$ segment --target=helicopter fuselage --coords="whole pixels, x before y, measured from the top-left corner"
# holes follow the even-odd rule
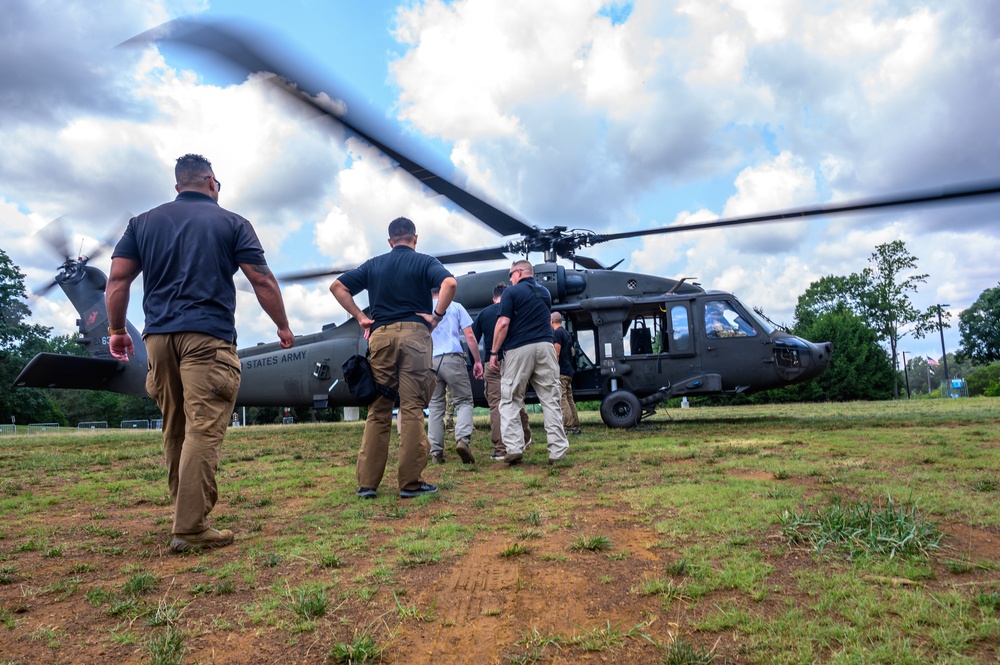
[[[665,398],[684,395],[753,392],[784,386],[814,378],[826,369],[833,348],[827,343],[815,344],[770,327],[730,293],[704,290],[697,284],[638,273],[568,268],[553,262],[534,266],[534,279],[552,293],[553,310],[561,312],[574,342],[574,397],[578,400],[601,400],[604,422],[617,427],[630,427]],[[357,406],[343,378],[342,364],[351,356],[368,352],[360,324],[352,319],[340,325],[327,324],[321,332],[297,337],[291,349],[281,349],[276,341],[239,350],[242,374],[237,406],[324,407]],[[125,364],[110,357],[103,292],[107,280],[99,269],[87,266],[57,281],[80,313],[78,342],[86,349],[91,358],[41,354],[24,367],[15,386],[98,389],[129,394],[145,395],[146,352],[137,329],[128,324],[136,350],[133,360]],[[507,279],[506,269],[459,275],[456,299],[474,316],[491,303],[493,287]],[[473,380],[475,402],[486,406],[482,381]]]

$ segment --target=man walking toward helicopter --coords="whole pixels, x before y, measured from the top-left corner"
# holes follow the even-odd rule
[[[111,355],[126,363],[135,348],[125,325],[130,285],[141,271],[143,276],[144,339],[148,356],[147,392],[155,399],[163,415],[162,433],[170,493],[174,500],[173,538],[169,546],[175,551],[226,546],[233,542],[233,532],[211,528],[208,517],[218,498],[216,476],[223,439],[240,385],[240,364],[236,349],[234,272],[239,268],[251,283],[261,306],[276,325],[281,348],[291,348],[294,342],[278,285],[264,259],[264,253],[250,221],[217,205],[221,187],[207,158],[189,153],[175,162],[177,199],[133,218],[114,251],[106,292]]]
[[[428,462],[429,446],[424,425],[423,408],[427,405],[435,383],[431,368],[432,347],[431,332],[444,317],[457,289],[457,281],[435,257],[415,252],[418,237],[412,220],[401,216],[390,223],[388,229],[390,252],[370,259],[361,266],[342,274],[329,288],[343,308],[361,325],[368,343],[372,373],[376,382],[399,392],[400,437],[397,474],[400,498],[410,498],[436,492],[438,487],[423,480],[422,474]],[[357,462],[358,498],[374,499],[385,471],[390,436],[393,400],[380,394],[369,407]],[[353,299],[362,290],[368,290],[371,317],[364,313]],[[431,294],[433,288],[441,289],[435,309]]]
[[[569,446],[562,421],[559,369],[554,346],[554,336],[550,321],[551,296],[548,290],[534,281],[532,264],[527,260],[514,262],[509,273],[512,286],[503,292],[500,302],[500,314],[495,327],[490,363],[494,370],[501,370],[499,354],[503,353],[500,411],[503,439],[507,452],[504,461],[511,465],[520,463],[525,445],[519,419],[528,381],[532,384],[542,407],[550,464],[565,458]]]

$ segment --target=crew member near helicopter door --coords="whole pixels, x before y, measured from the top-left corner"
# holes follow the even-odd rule
[[[422,474],[428,462],[429,447],[424,422],[423,408],[428,404],[435,382],[431,366],[432,350],[431,331],[444,317],[457,289],[457,281],[436,258],[415,251],[418,238],[414,223],[403,216],[390,222],[388,229],[390,252],[372,258],[359,267],[344,273],[329,287],[335,298],[362,327],[368,340],[369,356],[374,381],[399,392],[400,439],[398,459],[398,486],[401,499],[437,492],[437,486],[423,481]],[[369,407],[357,463],[358,498],[374,498],[385,471],[390,437],[393,400],[380,394]],[[364,314],[354,300],[354,295],[368,289],[371,318]],[[433,288],[441,289],[435,310],[431,294]]]
[[[528,382],[532,384],[542,407],[550,463],[564,459],[569,448],[562,421],[559,369],[554,346],[554,337],[550,321],[551,297],[548,290],[534,282],[532,263],[524,260],[513,263],[509,275],[512,285],[502,293],[500,304],[500,314],[495,328],[490,363],[495,370],[501,371],[501,399],[499,408],[504,442],[507,448],[505,462],[511,465],[521,462],[525,442],[518,420]],[[502,372],[498,354],[503,351]]]
[[[141,271],[143,275],[144,340],[148,356],[147,392],[155,399],[163,415],[162,433],[169,488],[174,501],[173,538],[169,547],[175,551],[226,546],[233,542],[233,532],[211,528],[208,517],[218,498],[216,475],[224,436],[240,385],[240,364],[236,348],[234,272],[239,268],[251,283],[261,306],[275,324],[281,348],[290,348],[294,344],[278,284],[265,262],[263,250],[250,221],[217,205],[221,187],[208,160],[200,155],[186,154],[175,162],[176,199],[133,218],[115,249],[106,290],[106,307],[109,319],[110,353],[124,363],[134,351],[133,341],[125,328],[130,285]]]
[[[563,315],[559,312],[551,312],[551,325],[553,329],[554,341],[559,367],[561,390],[561,405],[564,429],[567,434],[582,434],[579,418],[574,399],[572,381],[574,373],[572,349],[573,341],[568,331],[563,327]]]
[[[484,390],[490,414],[491,439],[493,446],[493,453],[490,459],[494,461],[503,461],[506,455],[506,447],[503,442],[499,410],[501,392],[500,385],[500,375],[502,370],[494,370],[489,363],[495,328],[500,309],[499,304],[502,294],[507,287],[505,283],[499,283],[493,289],[492,298],[493,304],[481,310],[473,324],[472,331],[477,341],[482,340],[484,351]],[[531,432],[527,414],[523,407],[518,414],[526,447],[531,444]]]

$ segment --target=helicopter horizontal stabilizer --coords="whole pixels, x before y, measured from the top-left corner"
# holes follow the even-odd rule
[[[123,364],[116,360],[48,353],[39,353],[23,369],[13,383],[15,387],[109,390],[115,391],[111,384]]]

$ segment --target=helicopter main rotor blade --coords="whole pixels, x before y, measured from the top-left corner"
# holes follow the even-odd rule
[[[272,83],[299,101],[333,119],[380,150],[428,188],[444,196],[503,236],[531,234],[533,228],[504,211],[472,194],[406,156],[390,144],[374,126],[375,115],[362,104],[353,100],[345,104],[347,111],[341,112],[330,103],[330,98],[347,101],[343,94],[347,90],[341,85],[325,94],[321,88],[307,83],[306,77],[292,75],[290,66],[275,60],[254,43],[263,41],[258,37],[210,22],[185,19],[175,19],[127,40],[123,45],[142,44],[159,41],[173,42],[205,50],[228,61],[247,73],[268,72],[280,77]]]
[[[898,206],[930,204],[951,201],[969,201],[976,198],[1000,195],[1000,182],[994,182],[961,185],[887,197],[757,215],[716,220],[707,222],[611,234],[596,234],[590,237],[587,244],[591,245],[621,239],[651,235],[682,232],[766,222],[789,221],[809,217],[857,212],[863,212]]]

